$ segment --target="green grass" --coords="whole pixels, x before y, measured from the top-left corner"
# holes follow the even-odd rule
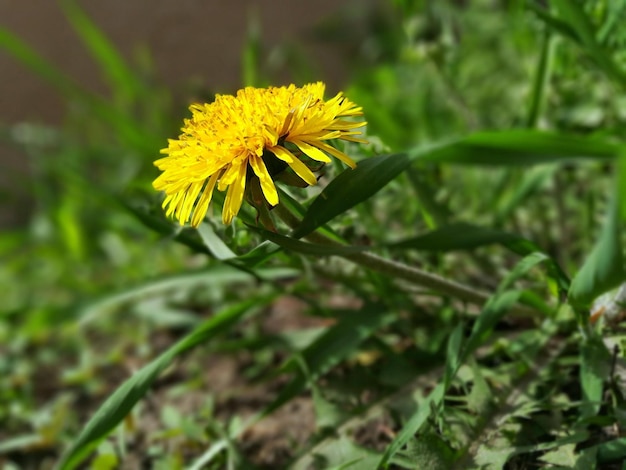
[[[2,129],[2,137],[21,147],[35,168],[30,188],[37,207],[28,225],[0,233],[0,461],[6,469],[69,468],[251,469],[256,468],[441,468],[620,468],[626,456],[624,390],[624,317],[588,321],[593,300],[626,282],[624,250],[626,184],[625,127],[624,2],[555,0],[547,10],[541,2],[429,2],[397,0],[361,13],[356,28],[349,8],[319,27],[316,35],[345,49],[351,74],[344,88],[349,98],[364,107],[369,145],[346,144],[344,151],[360,163],[355,171],[329,164],[317,189],[281,188],[276,234],[258,226],[255,209],[245,206],[231,226],[223,227],[216,209],[197,231],[166,219],[151,185],[158,151],[177,132],[185,103],[174,103],[171,92],[145,80],[146,72],[126,62],[94,23],[71,1],[61,2],[68,20],[96,61],[109,88],[110,100],[90,93],[6,29],[0,29],[0,46],[60,91],[70,104],[66,126],[59,130],[28,124]],[[244,81],[231,86],[274,84],[281,71],[273,69],[260,32],[253,23],[242,56]],[[316,65],[299,57],[288,71],[295,81],[325,79],[312,73]],[[282,55],[293,60],[294,51],[285,45]]]

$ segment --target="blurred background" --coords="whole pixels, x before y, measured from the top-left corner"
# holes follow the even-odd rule
[[[317,1],[314,7],[303,1],[217,1],[185,0],[180,2],[139,0],[131,2],[114,0],[105,2],[83,1],[80,6],[120,55],[135,66],[140,75],[167,90],[178,103],[185,103],[208,91],[229,93],[243,82],[242,53],[246,44],[254,40],[264,69],[281,83],[290,79],[290,71],[305,68],[301,73],[312,79],[323,78],[334,91],[345,84],[350,72],[345,57],[359,47],[357,37],[364,34],[369,21],[373,20],[385,2],[378,0]],[[104,97],[110,95],[105,74],[68,19],[60,2],[41,0],[35,4],[4,0],[0,4],[0,25],[22,39],[39,54],[83,88]],[[69,105],[60,91],[5,52],[0,52],[0,123],[6,129],[24,122],[46,126],[58,126],[66,122]],[[31,163],[22,150],[10,145],[3,139],[0,150],[0,186],[3,190],[3,200],[12,202],[0,205],[0,227],[23,225],[31,216],[33,200],[28,189]]]
[[[152,182],[158,173],[153,163],[169,138],[176,138],[190,103],[211,101],[217,93],[235,93],[240,87],[327,82],[327,98],[341,90],[364,109],[369,145],[347,147],[356,160],[481,131],[525,128],[622,140],[626,123],[626,95],[593,60],[598,49],[624,65],[626,3],[597,0],[579,1],[600,44],[589,54],[567,24],[546,20],[545,2],[518,0],[212,0],[31,0],[0,0],[0,467],[10,469],[50,468],[105,399],[126,379],[214,313],[246,299],[280,290],[280,298],[263,308],[263,315],[241,322],[168,369],[115,433],[117,445],[106,439],[98,449],[94,468],[116,468],[118,455],[126,455],[128,468],[181,468],[264,404],[270,403],[284,382],[277,381],[277,367],[289,354],[299,354],[303,344],[360,302],[361,293],[385,299],[391,280],[352,272],[329,279],[324,272],[311,275],[307,258],[280,252],[258,269],[271,279],[265,283],[208,255],[207,244],[195,230],[183,229],[165,218]],[[416,165],[336,223],[345,239],[361,244],[420,234],[458,220],[524,234],[574,273],[595,240],[611,182],[610,166],[600,163],[594,165],[521,169]],[[445,298],[413,304],[413,296],[398,291],[390,300],[403,306],[397,344],[378,341],[373,350],[394,356],[392,366],[381,373],[351,361],[343,371],[362,375],[339,377],[342,400],[366,395],[364,383],[391,390],[424,365],[445,361],[445,344],[459,317]],[[294,443],[283,438],[288,424],[301,445],[315,430],[312,400],[298,396],[293,408],[283,407],[231,449],[262,468],[277,468],[293,456]],[[491,292],[513,264],[509,256],[482,250],[478,256],[402,253],[407,261]],[[227,228],[209,218],[207,224],[234,253],[249,253],[260,239],[240,221]],[[383,449],[389,443],[386,421],[362,439],[371,448]],[[541,72],[542,57],[551,57],[551,70]],[[240,214],[254,220],[252,210],[244,207]],[[431,316],[406,315],[430,310]]]

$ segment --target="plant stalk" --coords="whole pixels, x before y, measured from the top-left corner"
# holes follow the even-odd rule
[[[526,122],[526,127],[531,128],[536,128],[538,122],[545,96],[551,73],[555,46],[555,39],[552,34],[550,28],[547,28],[542,39],[541,53],[535,77],[534,76],[533,86],[528,114]]]
[[[471,304],[481,306],[489,299],[490,294],[442,277],[415,267],[379,256],[372,253],[363,252],[350,254],[337,255],[354,263],[380,273],[418,285]],[[284,205],[279,204],[271,211],[284,221],[290,228],[294,229],[300,224],[300,220]],[[303,237],[308,241],[328,245],[339,245],[338,243],[317,232],[314,232]],[[527,317],[537,315],[537,311],[522,305],[515,305],[512,310],[515,315]]]

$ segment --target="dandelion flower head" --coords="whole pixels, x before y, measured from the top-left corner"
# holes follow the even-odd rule
[[[271,207],[279,203],[273,177],[288,166],[307,185],[315,185],[318,179],[307,164],[305,156],[315,161],[326,163],[330,161],[329,154],[353,168],[357,165],[352,159],[328,143],[334,139],[361,142],[359,128],[365,125],[364,121],[347,120],[343,118],[363,115],[361,109],[340,93],[325,102],[323,97],[325,86],[322,82],[300,86],[258,88],[250,87],[239,90],[236,95],[217,95],[215,101],[209,104],[194,104],[190,106],[191,118],[185,119],[179,139],[170,139],[168,147],[160,151],[167,156],[154,162],[162,172],[153,183],[154,188],[165,193],[164,207],[168,216],[174,216],[182,225],[191,220],[191,226],[198,226],[206,215],[214,190],[226,191],[222,215],[223,222],[228,225],[241,207],[247,183],[257,177],[263,197]]]

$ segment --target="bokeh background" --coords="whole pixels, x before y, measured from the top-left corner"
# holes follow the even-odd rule
[[[622,316],[604,331],[588,322],[592,300],[623,282],[624,169],[614,162],[622,157],[626,122],[626,2],[609,0],[263,0],[31,0],[0,0],[0,468],[10,470],[50,469],[62,458],[87,458],[91,468],[221,469],[330,468],[375,468],[393,454],[393,468],[469,468],[465,463],[531,468],[571,461],[583,469],[626,457],[624,406],[626,389],[609,380],[609,369],[625,366],[611,356],[624,341]],[[337,143],[360,164],[354,173],[335,163],[319,168],[320,184],[309,188],[281,187],[284,206],[313,222],[332,205],[334,218],[319,232],[362,251],[366,245],[380,255],[459,283],[489,303],[469,304],[412,278],[396,279],[355,255],[336,256],[333,245],[314,247],[253,228],[258,213],[246,203],[231,226],[220,223],[220,191],[199,231],[167,219],[151,183],[158,173],[153,163],[169,138],[177,137],[190,104],[247,87],[326,81],[327,98],[341,90],[365,111],[367,144]],[[289,228],[275,217],[281,235]]]
[[[178,102],[189,102],[199,90],[230,93],[243,82],[242,55],[245,44],[254,34],[260,48],[262,67],[280,82],[287,82],[295,69],[312,79],[324,79],[334,91],[346,83],[350,75],[349,57],[365,53],[359,40],[379,15],[389,14],[389,6],[378,0],[321,0],[314,3],[287,0],[269,1],[138,0],[134,1],[113,0],[108,2],[82,1],[79,5],[98,26],[125,59],[141,66],[150,79],[166,88]],[[59,2],[43,0],[32,2],[1,0],[0,5],[0,24],[21,38],[46,59],[88,90],[107,97],[107,84],[96,62],[67,19]],[[0,122],[5,128],[24,122],[53,126],[62,125],[67,117],[68,100],[53,87],[5,52],[0,52]],[[0,227],[24,225],[32,214],[33,202],[29,188],[30,164],[24,151],[0,141],[0,185],[5,203],[0,205]]]

